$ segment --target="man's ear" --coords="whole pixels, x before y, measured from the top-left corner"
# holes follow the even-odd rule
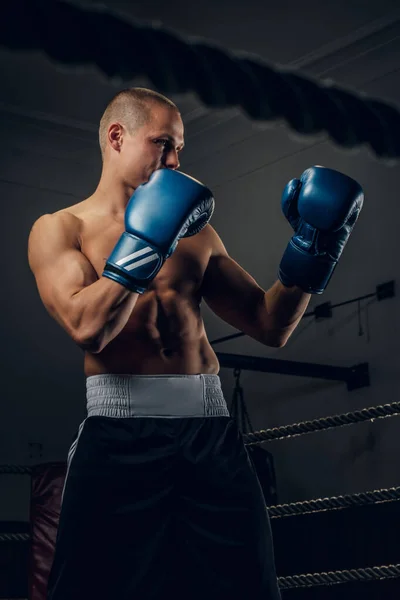
[[[109,126],[108,133],[108,139],[109,143],[113,149],[119,152],[121,148],[123,139],[123,126],[119,123],[113,123]]]

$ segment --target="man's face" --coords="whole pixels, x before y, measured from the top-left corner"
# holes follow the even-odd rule
[[[177,110],[161,105],[156,104],[151,108],[151,120],[129,135],[125,130],[119,158],[119,172],[125,184],[135,189],[141,184],[147,182],[154,171],[161,168],[178,169],[180,165],[178,155],[184,145],[184,129],[181,117]]]

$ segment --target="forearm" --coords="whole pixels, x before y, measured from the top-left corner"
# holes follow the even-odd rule
[[[296,286],[286,287],[279,280],[274,283],[272,287],[265,292],[258,313],[257,320],[263,343],[273,346],[280,347],[284,345],[296,328],[308,306],[311,296],[310,294],[304,292]]]
[[[101,277],[99,280],[83,289],[74,296],[72,302],[71,334],[74,340],[84,349],[97,354],[113,339],[117,336],[126,324],[140,294],[132,292],[121,285],[105,277]]]

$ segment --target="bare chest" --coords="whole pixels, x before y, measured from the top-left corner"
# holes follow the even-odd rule
[[[210,254],[210,248],[208,248],[206,231],[204,230],[193,237],[181,239],[173,255],[167,260],[151,285],[149,289],[160,292],[171,290],[183,295],[196,295],[201,285]],[[124,230],[121,225],[109,220],[94,218],[89,218],[83,222],[81,234],[81,250],[93,266],[98,276],[101,276],[106,261]]]

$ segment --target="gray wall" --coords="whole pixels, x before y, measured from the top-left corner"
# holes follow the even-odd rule
[[[3,232],[2,240],[1,349],[2,402],[0,406],[0,464],[28,464],[65,459],[72,435],[84,416],[85,394],[81,352],[47,314],[40,301],[25,256],[30,227],[39,215],[76,203],[92,192],[100,174],[100,160],[95,129],[107,101],[121,86],[106,81],[93,70],[76,72],[60,69],[38,54],[30,55],[0,51],[0,65],[3,75],[0,97],[1,133],[0,185]],[[327,139],[296,138],[285,125],[252,124],[238,110],[210,111],[200,105],[194,97],[174,98],[180,105],[187,125],[186,144],[181,168],[213,188],[218,205],[212,221],[231,254],[265,289],[274,282],[279,261],[291,232],[280,211],[280,194],[287,181],[315,163],[338,169],[359,180],[367,196],[362,215],[325,296],[313,298],[311,307],[324,301],[338,302],[375,291],[375,285],[397,277],[397,231],[400,214],[398,192],[398,166],[377,161],[365,148],[352,153],[333,146]],[[259,53],[264,58],[299,68],[312,76],[329,77],[345,86],[400,104],[400,14],[395,13],[395,2],[349,3],[307,2],[301,12],[294,0],[288,1],[267,12],[246,2],[246,16],[231,2],[229,13],[204,1],[202,13],[189,19],[178,1],[167,12],[155,2],[135,8],[137,17],[157,19],[185,34],[202,35],[229,47]],[[336,309],[332,321],[304,320],[284,349],[269,349],[246,337],[218,346],[220,351],[347,366],[368,361],[371,369],[371,387],[348,392],[344,384],[301,378],[243,372],[242,381],[254,427],[260,429],[397,401],[399,389],[399,298],[362,305],[363,335],[359,335],[357,305]],[[398,485],[398,421],[397,417],[266,444],[275,457],[280,503]],[[0,519],[27,519],[29,490],[26,477],[0,476]],[[205,307],[204,316],[210,340],[234,332]],[[233,373],[223,368],[221,376],[227,399],[232,395]],[[42,455],[32,454],[30,443],[43,445]],[[126,12],[129,3],[114,2]]]

